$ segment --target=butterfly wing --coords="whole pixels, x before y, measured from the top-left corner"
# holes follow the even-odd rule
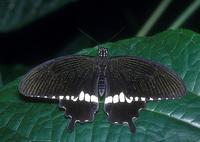
[[[138,58],[130,57],[115,57],[110,59],[106,72],[107,83],[109,89],[105,99],[105,110],[108,115],[109,120],[114,123],[128,123],[131,131],[135,133],[135,128],[132,122],[132,118],[138,117],[138,110],[145,106],[146,101],[167,99],[171,99],[182,96],[186,94],[186,88],[181,78],[175,73],[164,66],[153,62]]]
[[[80,122],[93,121],[95,112],[98,110],[98,97],[95,90],[96,79],[97,74],[96,67],[96,59],[91,57],[79,56],[70,56],[66,57],[62,57],[50,60],[34,68],[24,76],[20,83],[19,88],[20,93],[28,97],[32,97],[52,99],[58,99],[60,107],[65,109],[65,115],[71,118],[71,120],[68,128],[71,130],[75,127],[75,122],[80,121]]]

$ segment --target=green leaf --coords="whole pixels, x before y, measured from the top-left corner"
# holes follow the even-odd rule
[[[21,27],[31,22],[48,14],[62,7],[67,4],[71,3],[72,2],[76,0],[47,0],[49,1],[43,0],[2,0],[0,3],[0,30],[1,32],[5,32],[13,30]]]
[[[135,122],[137,130],[136,134],[131,134],[127,126],[109,124],[103,111],[103,106],[101,103],[99,110],[93,123],[87,123],[83,125],[77,123],[75,129],[72,133],[68,133],[65,129],[69,120],[64,117],[64,113],[58,109],[57,102],[37,102],[30,100],[22,99],[17,90],[18,80],[10,83],[1,89],[0,90],[0,139],[2,142],[19,141],[46,141],[65,141],[74,142],[85,141],[90,142],[95,141],[99,141],[103,142],[108,141],[116,141],[120,142],[129,141],[146,142],[163,141],[178,142],[176,141],[187,142],[200,141],[200,86],[199,88],[200,80],[200,61],[200,36],[196,33],[186,30],[170,30],[155,35],[151,37],[146,37],[134,38],[123,40],[113,43],[107,43],[101,46],[108,48],[111,55],[132,55],[156,61],[161,63],[176,71],[185,81],[188,91],[187,95],[181,99],[177,100],[171,100],[152,102],[147,103],[147,106],[144,110],[140,111],[140,116]],[[81,51],[77,54],[95,55],[97,50],[97,46],[96,48],[86,49]]]
[[[29,68],[25,66],[20,64],[15,64],[17,65],[0,65],[0,87],[4,86],[4,85],[20,76],[24,74],[28,69]]]

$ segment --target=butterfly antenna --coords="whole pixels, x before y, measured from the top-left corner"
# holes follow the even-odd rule
[[[83,34],[85,36],[93,41],[98,45],[101,45],[99,44],[101,43],[96,40],[91,36],[82,30],[83,29],[77,28],[77,30]]]
[[[123,32],[126,27],[127,26],[123,26],[120,30],[120,31],[115,34],[108,40],[107,41],[107,42],[111,41],[116,37],[122,32]]]

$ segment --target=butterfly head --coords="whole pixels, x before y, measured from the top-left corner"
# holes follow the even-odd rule
[[[98,56],[102,58],[106,58],[108,55],[108,49],[106,48],[99,48],[98,51]]]

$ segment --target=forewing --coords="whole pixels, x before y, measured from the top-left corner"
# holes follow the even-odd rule
[[[168,99],[182,96],[186,94],[186,89],[184,84],[180,77],[175,73],[164,66],[153,62],[138,58],[128,57],[115,57],[111,58],[108,64],[106,72],[106,76],[108,87],[108,91],[106,95],[105,102],[105,110],[108,115],[108,119],[113,123],[117,123],[121,124],[124,123],[128,123],[130,128],[131,132],[135,132],[135,128],[132,122],[132,118],[138,117],[138,110],[145,106],[146,101],[155,100]]]
[[[178,97],[183,96],[186,94],[186,88],[183,81],[176,73],[164,66],[160,64],[150,61],[139,58],[127,57],[120,57],[116,58],[112,58],[110,64],[109,72],[116,72],[117,75],[120,81],[123,85],[124,86],[123,90],[125,94],[129,97],[139,97],[139,99],[144,98],[148,101],[149,100],[157,100],[174,98]]]
[[[92,121],[94,119],[94,115],[98,108],[98,97],[95,91],[95,86],[97,79],[96,63],[96,59],[91,57],[81,56],[69,56],[67,57],[62,57],[50,60],[34,68],[24,76],[20,83],[19,87],[19,91],[24,95],[28,97],[32,97],[54,99],[59,99],[59,106],[65,109],[65,115],[71,118],[71,121],[69,125],[69,129],[71,130],[74,128],[75,122],[79,121],[82,122]]]
[[[76,95],[81,92],[82,87],[86,87],[87,90],[88,88],[87,84],[84,84],[84,80],[86,80],[89,74],[89,76],[94,75],[96,71],[94,69],[95,64],[95,60],[92,58],[81,56],[70,56],[68,57],[62,57],[50,60],[41,64],[41,65],[37,66],[28,72],[21,81],[19,87],[19,91],[24,95],[28,97],[52,98],[53,96],[58,100],[59,96],[73,95],[71,94]]]

